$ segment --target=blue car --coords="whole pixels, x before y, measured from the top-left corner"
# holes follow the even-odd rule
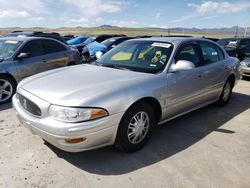
[[[102,54],[103,54],[112,49],[112,48],[125,41],[134,38],[132,37],[127,37],[121,36],[123,37],[114,37],[107,39],[102,42],[99,42],[95,41],[88,44],[83,48],[82,52],[83,60],[86,62],[90,62],[96,59],[96,53],[98,52],[102,52]]]
[[[90,57],[95,57],[96,52],[100,52],[99,51],[103,53],[106,53],[108,49],[107,50],[107,46],[101,43],[95,41],[87,45],[86,46],[87,50],[88,49]]]
[[[75,45],[80,44],[86,41],[86,39],[90,38],[86,36],[79,36],[77,37],[76,37],[72,39],[67,41],[67,44],[70,45]]]

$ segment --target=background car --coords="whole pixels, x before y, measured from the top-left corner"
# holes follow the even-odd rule
[[[217,41],[217,43],[225,49],[230,56],[235,57],[236,57],[241,61],[247,58],[250,58],[250,38],[224,38]]]
[[[38,135],[53,145],[65,151],[76,152],[98,148],[114,144],[117,148],[127,152],[134,152],[142,148],[149,139],[153,129],[157,125],[212,103],[224,106],[229,102],[233,89],[239,78],[239,60],[229,56],[222,48],[210,40],[194,38],[178,38],[168,37],[166,38],[153,38],[133,39],[125,42],[112,49],[92,64],[84,64],[78,67],[74,66],[66,69],[50,71],[27,78],[19,84],[17,93],[13,98],[13,105],[17,112],[19,118],[23,124],[32,129],[32,132]],[[29,107],[36,106],[35,110]]]
[[[24,78],[40,72],[64,66],[77,64],[81,63],[81,59],[79,54],[77,50],[73,49],[66,45],[56,40],[42,37],[43,38],[35,37],[15,37],[13,38],[0,38],[0,104],[10,101],[12,96],[15,92],[17,83]]]
[[[63,37],[65,40],[66,41],[70,40],[74,38],[75,38],[75,36],[70,34],[68,35],[64,35]]]
[[[250,78],[250,58],[246,58],[240,62],[241,66],[240,64],[240,71],[243,79],[248,78]]]
[[[86,62],[90,62],[96,60],[96,54],[97,52],[101,52],[103,54],[110,50],[119,44],[127,40],[132,39],[134,38],[132,37],[113,37],[108,39],[107,39],[102,42],[99,42],[95,41],[91,43],[86,45],[83,49],[82,53],[83,61]]]
[[[86,39],[90,38],[87,36],[78,36],[74,38],[73,39],[67,40],[67,44],[70,45],[75,45],[83,43],[85,40],[86,42]]]
[[[77,45],[73,45],[71,46],[77,49],[78,49],[79,53],[81,54],[83,50],[83,49],[86,45],[91,43],[95,41],[100,43],[101,42],[109,38],[120,36],[126,36],[124,35],[117,35],[103,34],[105,35],[101,35],[94,37],[90,37],[83,42],[83,43]]]
[[[11,32],[13,33],[9,33],[2,36],[3,37],[42,37],[51,38],[59,41],[65,43],[63,44],[67,44],[65,39],[61,36],[60,35],[60,34],[55,32],[49,33],[39,32],[41,31],[37,32],[31,32],[15,31]]]

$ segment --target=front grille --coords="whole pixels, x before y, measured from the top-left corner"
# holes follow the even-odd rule
[[[41,116],[41,109],[34,103],[25,97],[19,94],[18,93],[18,98],[21,105],[25,110],[32,114],[36,116]]]

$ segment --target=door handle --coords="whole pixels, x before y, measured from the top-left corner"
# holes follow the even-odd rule
[[[198,78],[202,78],[202,75],[200,74],[199,73]]]
[[[46,60],[46,59],[42,59],[42,60],[45,64]]]

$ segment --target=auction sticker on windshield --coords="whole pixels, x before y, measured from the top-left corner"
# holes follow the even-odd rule
[[[165,43],[160,43],[156,42],[151,45],[155,47],[160,47],[167,48],[171,47],[171,44]]]

